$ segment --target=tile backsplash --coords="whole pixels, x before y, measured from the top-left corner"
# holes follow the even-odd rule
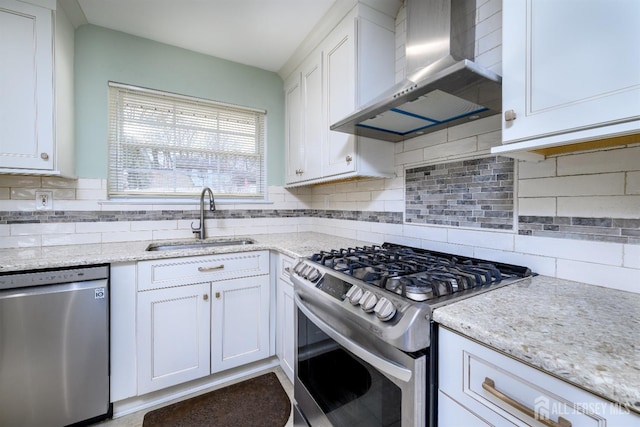
[[[405,222],[417,224],[430,224],[504,230],[513,229],[514,195],[514,160],[506,157],[492,156],[483,158],[436,164],[407,169],[405,173],[406,184],[405,188],[406,196]]]

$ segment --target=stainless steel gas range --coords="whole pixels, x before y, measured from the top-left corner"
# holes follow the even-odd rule
[[[295,426],[436,426],[437,369],[435,325],[432,320],[432,312],[437,307],[520,280],[533,274],[525,267],[493,262],[393,244],[387,243],[381,245],[322,251],[298,262],[292,272],[296,306],[296,343],[294,397],[295,403],[294,422]]]

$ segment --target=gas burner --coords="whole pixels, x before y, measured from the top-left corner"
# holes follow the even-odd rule
[[[413,301],[424,301],[474,288],[501,283],[503,278],[528,276],[532,273],[527,268],[491,262],[477,259],[387,243],[380,245],[365,246],[319,252],[309,259],[314,262],[372,285],[392,292]]]

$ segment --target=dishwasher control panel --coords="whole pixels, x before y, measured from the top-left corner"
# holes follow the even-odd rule
[[[109,266],[87,266],[89,267],[71,268],[41,271],[21,272],[12,272],[0,275],[0,290],[27,287],[57,284],[78,282],[104,279],[109,277]]]

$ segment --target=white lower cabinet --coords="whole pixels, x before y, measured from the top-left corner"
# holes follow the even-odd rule
[[[438,413],[439,426],[447,427],[480,426],[485,425],[500,426],[605,427],[640,426],[640,416],[630,413],[622,406],[615,404],[451,331],[441,326],[438,341],[438,382],[439,386]]]
[[[210,347],[209,334],[210,310],[209,293],[212,286],[208,283],[140,292],[138,296],[137,324],[138,350],[138,394],[143,394],[202,377],[210,374]]]
[[[269,275],[243,278],[213,283],[212,287],[211,320],[211,374],[265,358],[269,356],[269,300],[270,296],[269,287]]]
[[[295,306],[293,285],[290,280],[290,272],[295,262],[293,258],[281,254],[279,255],[277,289],[277,335],[276,352],[280,361],[280,365],[284,372],[293,383],[294,380],[294,356],[295,334]]]
[[[263,359],[272,355],[271,345],[270,316],[271,297],[269,274],[269,251],[256,251],[243,253],[146,261],[137,262],[136,344],[137,378],[137,395],[141,395]]]

